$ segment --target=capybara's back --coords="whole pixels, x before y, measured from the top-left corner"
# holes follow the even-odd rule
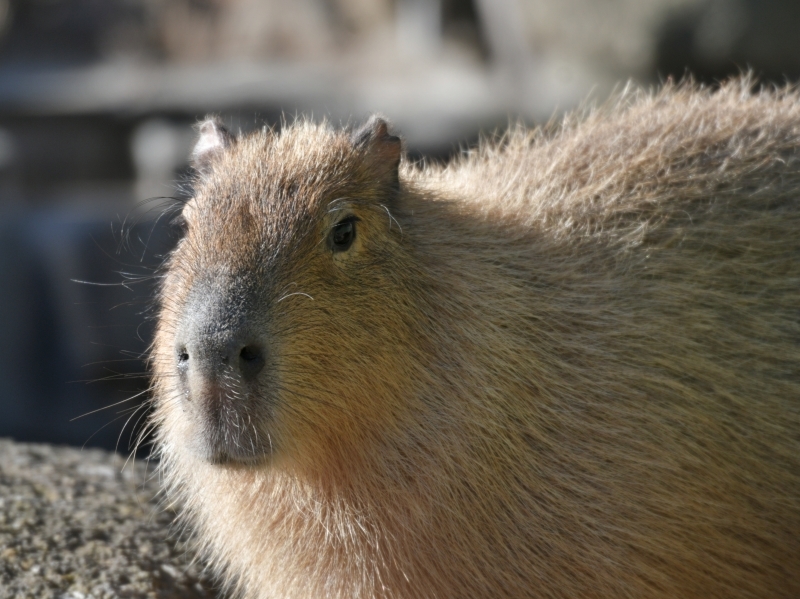
[[[300,122],[277,133],[266,130],[236,140],[212,119],[203,123],[195,157],[198,174],[195,194],[182,211],[188,231],[167,263],[154,357],[156,413],[164,469],[209,560],[231,586],[248,597],[543,598],[800,598],[800,98],[793,90],[753,93],[745,80],[712,92],[674,85],[657,94],[629,93],[614,104],[545,131],[515,130],[444,167],[413,165],[403,159],[399,141],[377,117],[355,133]]]

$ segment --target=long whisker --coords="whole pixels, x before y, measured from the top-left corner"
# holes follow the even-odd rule
[[[85,417],[114,407],[137,399],[150,390],[145,390],[130,397],[120,401],[82,414],[69,420],[72,422]]]

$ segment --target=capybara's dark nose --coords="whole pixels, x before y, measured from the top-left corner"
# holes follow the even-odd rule
[[[201,371],[208,375],[215,376],[224,376],[225,372],[239,375],[246,380],[252,379],[262,370],[265,363],[264,351],[259,343],[244,343],[240,340],[235,338],[223,343],[219,343],[213,339],[205,340],[201,338],[182,344],[178,353],[178,365],[183,368],[188,368],[195,371]]]
[[[176,358],[179,371],[191,379],[199,378],[211,382],[226,385],[252,382],[263,369],[266,361],[266,348],[254,326],[250,323],[247,295],[234,287],[217,285],[209,289],[205,286],[197,291],[187,304],[184,317],[176,337]]]

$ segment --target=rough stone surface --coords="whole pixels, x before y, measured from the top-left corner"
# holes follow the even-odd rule
[[[120,455],[100,450],[17,443],[0,438],[0,599],[108,599],[112,598],[195,599],[217,597],[213,585],[198,564],[191,562],[190,553],[173,525],[174,513],[169,506],[159,505],[159,485],[154,467],[141,462],[127,462]]]

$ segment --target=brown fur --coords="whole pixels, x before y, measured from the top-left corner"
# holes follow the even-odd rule
[[[379,136],[358,147],[347,133],[306,122],[246,136],[213,155],[184,211],[189,230],[167,263],[153,360],[159,439],[164,471],[214,569],[241,595],[254,598],[679,597],[800,598],[800,96],[794,91],[751,92],[749,81],[736,81],[715,93],[689,86],[668,86],[657,94],[626,92],[617,102],[548,130],[515,129],[446,166],[400,164],[399,192],[389,183],[396,147]],[[259,301],[245,313],[269,339],[267,364],[253,393],[227,407],[246,432],[226,423],[234,443],[251,444],[253,459],[214,464],[202,456],[201,397],[188,397],[176,374],[176,330],[192,287],[209,278],[223,294],[248,285]],[[333,253],[324,242],[331,227],[344,213],[358,216],[356,243],[347,252]]]

